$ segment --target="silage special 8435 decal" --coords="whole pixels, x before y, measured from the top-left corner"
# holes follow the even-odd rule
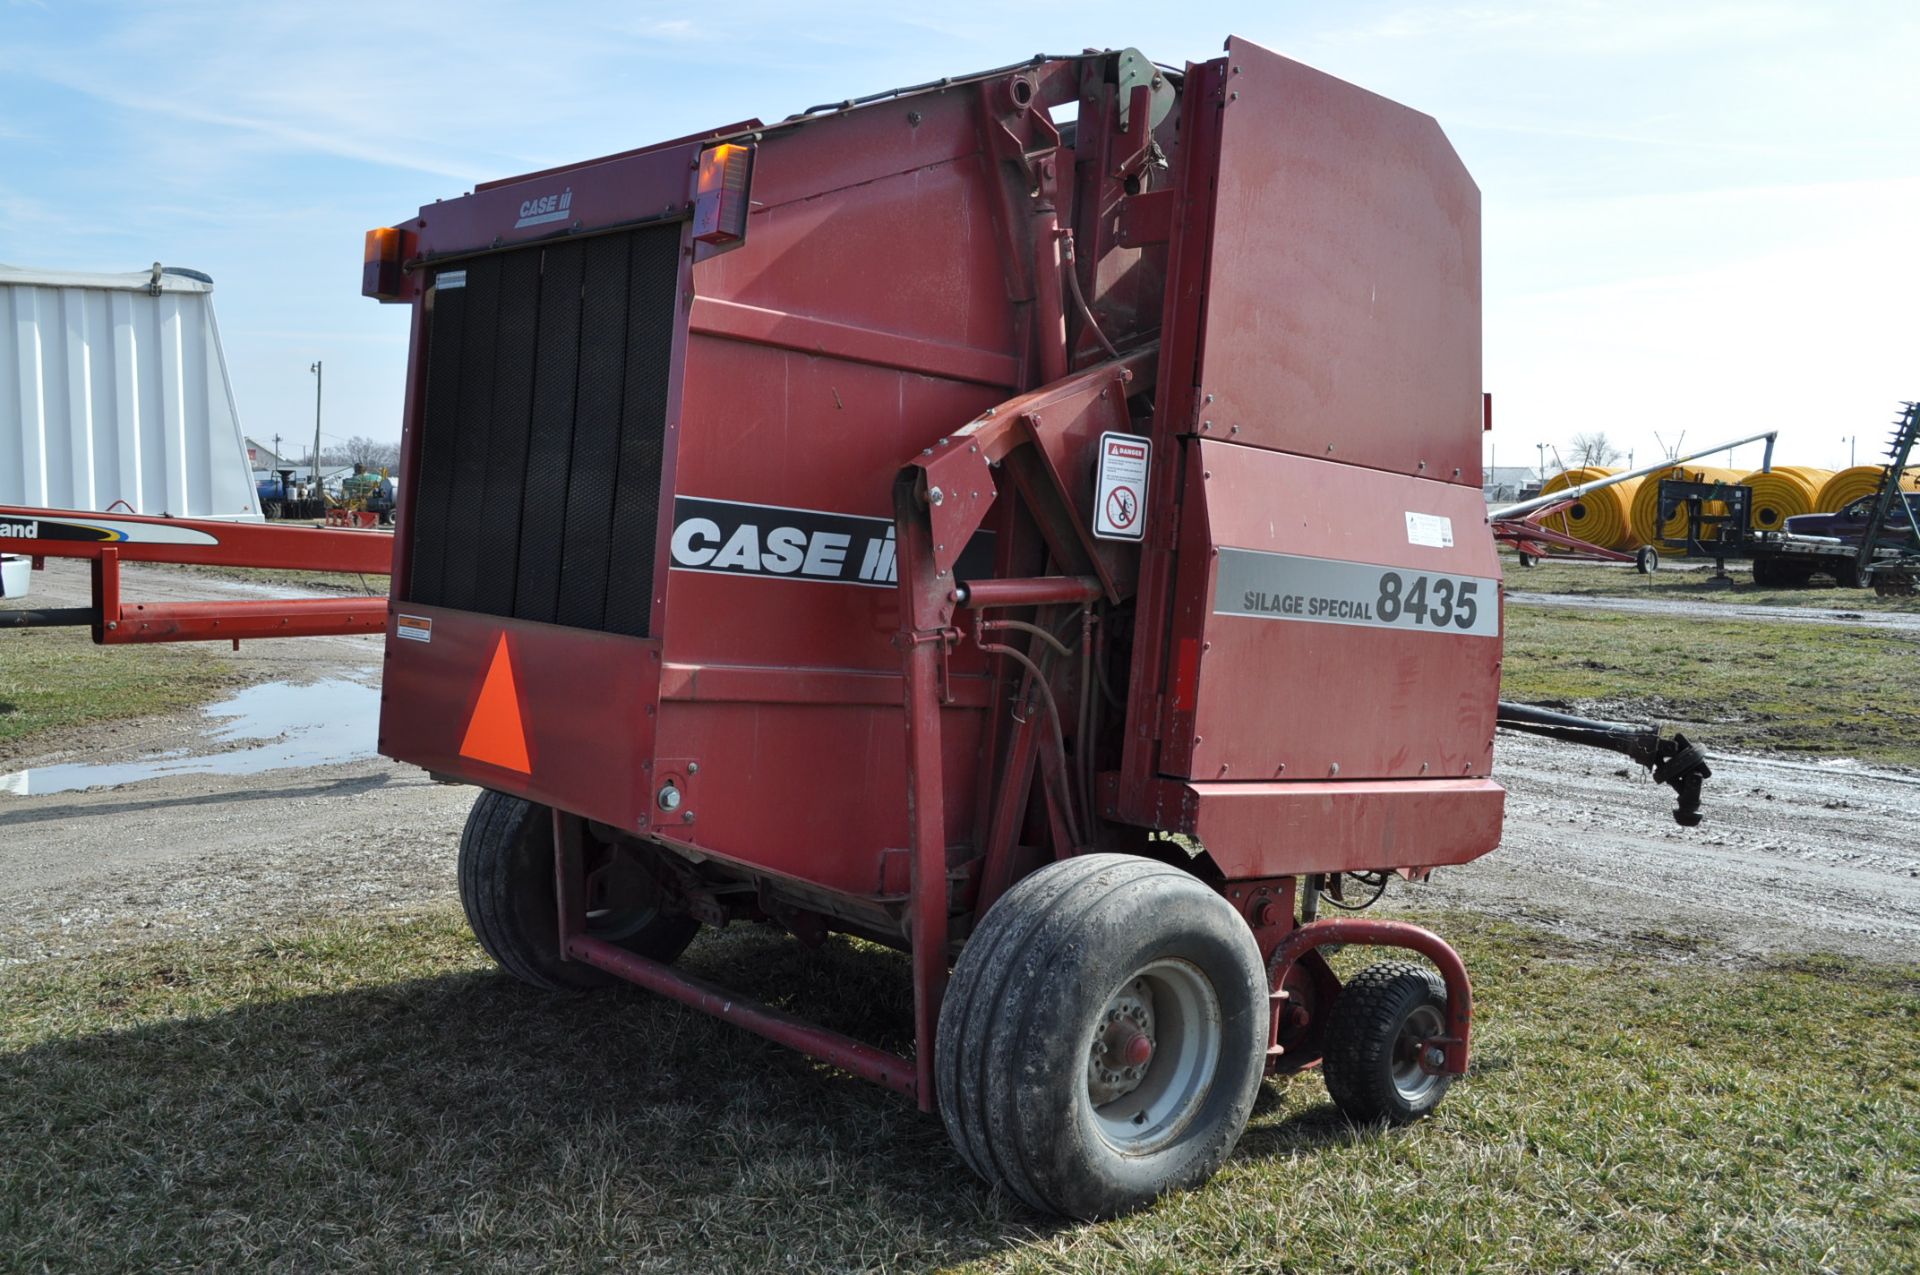
[[[1494,579],[1224,547],[1219,550],[1214,610],[1216,614],[1488,637],[1499,634],[1498,581]]]

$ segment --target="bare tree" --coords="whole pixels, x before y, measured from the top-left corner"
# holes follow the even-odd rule
[[[323,454],[322,465],[341,465],[362,464],[370,471],[390,469],[397,465],[399,449],[397,444],[379,441],[363,436],[352,436],[337,446],[327,449]]]
[[[1572,467],[1602,467],[1614,465],[1623,455],[1622,450],[1612,443],[1603,432],[1584,432],[1574,436],[1569,446],[1569,458]]]

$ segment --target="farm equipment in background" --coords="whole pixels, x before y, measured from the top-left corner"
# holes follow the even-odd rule
[[[1419,1118],[1469,1066],[1473,993],[1462,961],[1436,934],[1406,923],[1322,914],[1495,848],[1505,795],[1490,774],[1496,725],[1623,751],[1677,791],[1679,822],[1696,823],[1706,759],[1681,737],[1499,704],[1500,571],[1481,496],[1479,193],[1432,119],[1235,38],[1220,58],[1172,69],[1129,49],[1032,60],[492,183],[368,234],[362,292],[413,309],[398,517],[392,552],[379,749],[481,790],[460,844],[460,893],[477,938],[508,973],[549,990],[631,981],[894,1089],[940,1115],[967,1165],[1030,1206],[1081,1217],[1112,1215],[1208,1178],[1238,1140],[1264,1075],[1318,1068],[1340,1109],[1361,1122]],[[671,964],[700,927],[771,923],[810,943],[844,932],[911,954],[914,1046],[898,1055],[713,986]],[[1401,948],[1432,963],[1386,962],[1343,981],[1324,957],[1329,946]],[[37,553],[54,521],[0,523],[0,548]],[[100,574],[162,530],[134,523],[121,546],[86,544]],[[203,551],[269,558],[267,540]]]
[[[72,558],[91,562],[92,604],[79,608],[0,609],[0,629],[88,627],[96,644],[112,645],[191,641],[231,641],[380,632],[385,625],[387,598],[371,596],[269,600],[156,603],[128,602],[121,594],[122,563],[165,563],[355,574],[384,574],[391,570],[392,540],[385,535],[203,520],[161,518],[0,506],[0,547],[35,559]]]
[[[1678,521],[1680,534],[1664,537],[1662,547],[1692,558],[1713,560],[1718,578],[1725,578],[1728,560],[1750,559],[1753,582],[1764,587],[1805,587],[1815,575],[1826,575],[1844,587],[1872,587],[1881,596],[1910,596],[1920,578],[1920,521],[1909,463],[1920,434],[1920,406],[1906,401],[1893,423],[1886,464],[1865,479],[1850,469],[1832,477],[1827,486],[1863,493],[1834,512],[1802,514],[1784,518],[1780,530],[1759,530],[1751,513],[1753,489],[1744,483],[1693,483],[1666,481],[1659,483],[1659,509],[1663,526]]]
[[[1641,543],[1625,529],[1610,526],[1609,544],[1596,544],[1576,535],[1573,524],[1582,501],[1590,495],[1671,471],[1687,462],[1756,441],[1765,441],[1763,468],[1769,467],[1777,431],[1769,431],[1714,445],[1683,457],[1669,458],[1635,470],[1596,477],[1487,511],[1487,517],[1495,542],[1514,548],[1523,567],[1540,558],[1632,564],[1640,574],[1651,574],[1659,568],[1659,552],[1653,545]],[[1558,519],[1560,526],[1548,525]]]

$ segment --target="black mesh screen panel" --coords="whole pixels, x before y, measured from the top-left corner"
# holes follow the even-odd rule
[[[430,308],[419,473],[414,499],[409,599],[425,604],[640,636],[647,636],[680,248],[678,223],[616,234],[517,249],[441,269]],[[464,270],[464,283],[448,287],[455,270]]]

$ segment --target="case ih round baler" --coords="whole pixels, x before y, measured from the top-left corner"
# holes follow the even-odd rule
[[[482,186],[369,236],[364,291],[414,309],[379,746],[389,756],[483,788],[460,847],[460,892],[480,942],[513,975],[558,990],[624,978],[937,1107],[966,1163],[1030,1205],[1079,1216],[1109,1215],[1209,1177],[1241,1134],[1263,1075],[1319,1066],[1338,1105],[1358,1120],[1408,1120],[1430,1110],[1470,1058],[1472,991],[1456,953],[1423,928],[1318,911],[1486,853],[1500,840],[1503,791],[1490,775],[1496,720],[1629,752],[1679,789],[1691,820],[1706,767],[1682,739],[1500,706],[1501,579],[1481,497],[1479,192],[1432,119],[1234,38],[1222,57],[1174,71],[1129,50],[1046,58]],[[701,925],[771,922],[810,942],[837,931],[911,952],[915,1049],[898,1056],[708,985],[671,965]],[[1321,954],[1328,943],[1404,949],[1431,962],[1380,964],[1343,983]]]

